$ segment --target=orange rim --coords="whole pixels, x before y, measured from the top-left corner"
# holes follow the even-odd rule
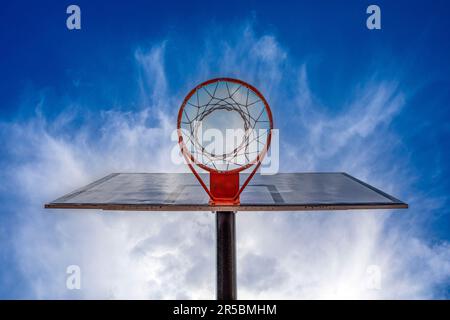
[[[253,86],[241,80],[232,78],[228,78],[217,78],[206,81],[198,85],[190,91],[183,101],[178,113],[177,124],[178,141],[182,152],[191,170],[195,171],[192,165],[192,163],[209,172],[218,172],[235,173],[240,172],[262,161],[266,154],[270,145],[273,126],[273,120],[270,107],[263,95]],[[266,143],[263,149],[256,157],[256,158],[245,165],[241,167],[230,170],[218,170],[207,166],[198,162],[194,156],[189,152],[182,135],[181,122],[184,109],[186,104],[189,100],[200,88],[221,81],[236,83],[249,89],[254,92],[263,103],[268,116],[270,129],[267,135]]]

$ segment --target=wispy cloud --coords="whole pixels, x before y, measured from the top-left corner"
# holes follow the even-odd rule
[[[214,215],[201,213],[138,213],[52,212],[41,209],[44,202],[111,172],[124,171],[179,171],[185,169],[168,162],[175,142],[171,140],[177,104],[181,99],[170,94],[166,65],[166,42],[153,45],[149,50],[140,49],[134,54],[140,73],[140,110],[134,113],[112,110],[100,113],[96,119],[87,119],[74,130],[67,131],[73,122],[72,112],[62,112],[57,121],[48,121],[43,114],[23,122],[1,124],[1,138],[11,159],[4,185],[17,187],[15,237],[18,266],[30,285],[32,298],[212,298],[214,294]],[[450,248],[448,243],[430,244],[420,232],[420,226],[404,229],[405,223],[393,224],[392,219],[399,213],[379,212],[335,213],[284,213],[238,214],[239,298],[424,298],[436,296],[435,287],[450,278]],[[324,104],[308,84],[308,65],[291,57],[272,34],[259,35],[249,25],[237,29],[232,37],[213,44],[211,38],[206,39],[194,70],[187,77],[196,82],[219,75],[240,77],[260,87],[275,109],[282,139],[281,158],[288,170],[345,170],[389,191],[409,193],[405,169],[393,166],[393,156],[401,146],[401,139],[389,126],[406,106],[406,98],[395,79],[375,79],[369,75],[356,84],[345,105],[332,107]],[[82,268],[82,290],[77,293],[65,288],[65,267],[77,263]],[[377,290],[367,288],[368,267],[377,265],[381,273],[381,288]],[[406,155],[395,160],[403,167],[408,167]],[[402,219],[408,220],[408,212],[402,212]]]

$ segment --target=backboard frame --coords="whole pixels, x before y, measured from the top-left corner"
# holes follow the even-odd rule
[[[45,204],[45,208],[54,209],[83,209],[117,211],[207,211],[211,212],[224,211],[318,211],[345,210],[382,209],[404,209],[409,208],[407,204],[392,196],[344,172],[325,172],[321,173],[284,173],[288,175],[300,174],[307,175],[332,175],[340,174],[344,177],[349,178],[354,183],[366,188],[385,198],[387,201],[361,202],[345,202],[333,203],[327,202],[281,203],[277,203],[276,196],[283,196],[276,189],[276,186],[268,184],[258,184],[257,181],[249,184],[249,187],[264,186],[275,190],[270,192],[271,196],[274,197],[274,203],[242,203],[238,205],[213,205],[206,202],[202,204],[176,203],[170,203],[162,201],[159,203],[138,203],[90,202],[81,203],[77,202],[71,202],[71,200],[95,187],[107,182],[118,175],[130,175],[130,173],[113,173],[65,195],[55,200]],[[164,173],[134,173],[138,175],[164,175]],[[175,188],[171,192],[176,193],[171,196],[175,198],[182,190]],[[182,175],[186,173],[179,173],[178,175]]]

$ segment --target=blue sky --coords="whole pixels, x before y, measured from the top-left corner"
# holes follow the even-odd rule
[[[131,1],[122,4],[103,1],[77,1],[82,13],[82,30],[70,32],[65,26],[67,2],[38,1],[28,4],[11,2],[0,7],[1,76],[0,161],[2,166],[0,195],[3,205],[0,214],[0,298],[87,298],[91,297],[186,298],[208,297],[213,293],[213,268],[213,224],[210,215],[197,214],[190,220],[178,215],[160,217],[86,214],[52,214],[42,209],[42,203],[112,171],[163,171],[178,170],[165,162],[173,144],[169,137],[181,99],[195,84],[216,76],[238,77],[257,86],[270,102],[280,134],[281,171],[346,171],[396,195],[411,205],[407,212],[299,215],[289,214],[281,218],[268,214],[240,217],[240,279],[243,297],[309,298],[334,297],[399,298],[449,298],[450,256],[449,166],[450,160],[449,32],[448,1],[377,1],[382,13],[382,30],[370,31],[365,26],[368,1],[301,1],[283,3],[255,1],[201,2],[165,2]],[[86,275],[86,287],[79,292],[69,292],[64,288],[65,265],[80,264]],[[367,265],[380,265],[384,276],[380,292],[366,292],[359,287]],[[187,223],[193,224],[186,250],[179,254],[177,240],[165,232]],[[262,250],[253,243],[264,244],[263,232],[273,241]],[[287,243],[292,243],[292,252],[279,257],[279,252]],[[182,283],[186,291],[159,282]],[[173,270],[172,265],[189,265],[191,269]],[[122,269],[135,270],[135,279]],[[321,253],[316,263],[304,264]],[[104,269],[110,270],[101,277],[96,272]],[[294,267],[304,275],[291,274]],[[330,270],[317,265],[334,265]],[[99,254],[107,248],[109,256]],[[138,225],[148,226],[148,232]]]

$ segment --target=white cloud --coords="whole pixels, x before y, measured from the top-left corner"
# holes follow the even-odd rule
[[[2,132],[6,132],[10,140],[6,147],[16,156],[6,183],[19,187],[17,213],[19,224],[14,226],[17,257],[22,271],[30,284],[32,298],[214,298],[214,215],[206,213],[107,213],[71,211],[55,212],[41,209],[44,202],[111,172],[124,171],[176,171],[183,170],[168,161],[174,143],[170,138],[177,110],[170,110],[181,98],[170,96],[164,63],[166,47],[164,43],[147,51],[137,50],[135,57],[141,71],[140,81],[142,109],[134,114],[108,110],[100,115],[101,129],[95,132],[87,123],[71,135],[64,130],[71,121],[71,112],[63,113],[57,121],[49,123],[42,115],[23,123],[2,124]],[[239,298],[426,298],[434,296],[434,286],[449,279],[449,243],[430,245],[413,230],[405,230],[390,223],[393,213],[367,212],[341,212],[337,213],[282,213],[238,214]],[[217,69],[223,75],[241,77],[259,87],[275,107],[288,103],[290,114],[299,114],[291,119],[281,119],[288,125],[297,125],[299,137],[282,136],[296,133],[281,127],[281,139],[286,139],[281,150],[281,158],[291,170],[308,169],[345,170],[389,191],[398,192],[406,188],[404,171],[393,168],[389,154],[401,143],[388,125],[405,107],[405,99],[395,82],[370,80],[349,98],[350,103],[331,116],[309,88],[306,65],[296,65],[272,35],[257,36],[250,25],[237,37],[214,46],[207,40],[204,58],[199,60],[197,77],[202,80],[216,75]],[[82,272],[82,290],[77,292],[65,289],[65,268],[72,264],[80,265]],[[367,267],[377,264],[381,271],[381,290],[367,290]],[[290,102],[280,97],[287,97],[282,79],[293,70],[298,73],[297,90]],[[406,220],[409,212],[402,212]]]

